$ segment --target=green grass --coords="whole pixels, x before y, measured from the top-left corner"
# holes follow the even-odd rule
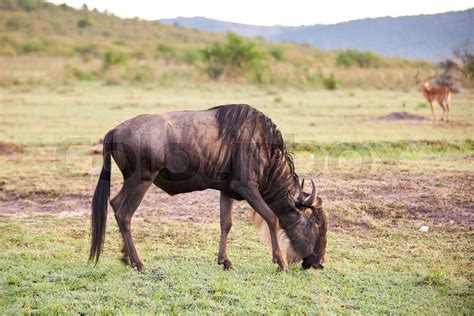
[[[412,219],[402,199],[426,196],[431,191],[448,198],[452,203],[432,207],[445,208],[471,202],[469,182],[473,174],[472,99],[468,93],[453,96],[451,124],[392,122],[373,119],[397,111],[406,111],[430,118],[429,109],[417,107],[422,98],[418,92],[371,90],[310,91],[287,89],[276,91],[272,88],[219,84],[148,86],[105,86],[94,81],[70,86],[0,88],[0,141],[22,144],[24,152],[0,156],[0,226],[0,309],[4,314],[115,313],[133,314],[152,313],[376,314],[387,313],[422,314],[473,314],[472,232],[458,223],[439,222],[427,217]],[[161,205],[156,208],[156,216],[134,218],[132,223],[137,247],[147,270],[141,274],[121,265],[118,259],[121,245],[116,223],[110,214],[104,254],[98,266],[87,264],[89,241],[89,217],[82,215],[61,216],[60,211],[75,211],[66,202],[82,196],[89,199],[98,178],[89,174],[90,169],[101,164],[101,155],[88,155],[87,149],[110,129],[125,119],[141,113],[157,113],[182,109],[205,109],[219,104],[240,102],[251,104],[268,114],[281,129],[295,155],[296,168],[299,174],[323,179],[320,189],[330,196],[333,189],[342,194],[326,198],[324,203],[331,218],[325,270],[321,271],[303,271],[298,267],[287,273],[279,273],[271,260],[270,250],[249,222],[238,217],[230,234],[229,255],[238,270],[225,272],[216,264],[219,234],[217,202],[209,224],[199,224],[159,219]],[[388,195],[399,195],[397,179],[416,188],[391,204],[377,199],[384,194],[366,188],[381,189]],[[35,202],[62,205],[47,216],[23,212],[22,207],[34,209]],[[121,181],[119,172],[114,168],[112,189],[117,190]],[[430,226],[428,234],[418,232],[421,223]],[[9,215],[14,207],[17,214]]]
[[[40,217],[26,220],[2,220],[1,229],[0,281],[1,287],[0,306],[5,313],[140,313],[144,312],[187,313],[223,312],[228,313],[370,313],[376,314],[392,312],[430,314],[468,314],[472,311],[471,272],[467,274],[462,269],[469,269],[470,257],[467,251],[472,248],[462,231],[445,232],[437,231],[427,236],[410,229],[392,229],[374,232],[365,237],[346,233],[330,234],[326,269],[322,271],[303,271],[299,267],[287,273],[278,273],[271,261],[270,251],[259,239],[258,233],[246,222],[238,221],[232,231],[229,246],[230,255],[236,265],[237,271],[224,272],[216,263],[219,230],[217,224],[201,225],[174,222],[170,223],[150,224],[142,220],[135,220],[137,245],[146,264],[146,271],[141,274],[122,266],[117,259],[119,255],[119,233],[114,225],[108,232],[105,251],[98,267],[86,264],[88,231],[84,224],[89,222],[87,218],[65,219]],[[439,249],[440,244],[453,243],[450,247]],[[464,242],[453,242],[461,237]]]
[[[429,109],[416,109],[416,104],[423,97],[417,92],[383,91],[305,91],[288,89],[278,92],[283,101],[276,103],[273,90],[243,85],[205,84],[199,86],[189,85],[177,85],[145,88],[130,86],[104,86],[99,83],[93,82],[70,87],[44,88],[40,87],[28,89],[18,88],[0,89],[2,100],[0,107],[2,114],[0,121],[0,140],[18,142],[35,145],[56,145],[67,139],[77,142],[95,141],[101,137],[111,128],[120,122],[132,116],[145,113],[160,113],[168,111],[186,109],[206,109],[215,105],[231,103],[244,103],[251,104],[269,115],[280,128],[288,142],[327,144],[343,142],[402,142],[425,141],[457,142],[472,138],[472,122],[474,118],[469,92],[454,96],[450,124],[434,124],[429,121],[418,123],[408,123],[396,121],[380,121],[375,118],[397,111],[407,111],[418,114],[430,119]],[[408,104],[402,108],[402,99]],[[439,117],[442,109],[436,108]]]

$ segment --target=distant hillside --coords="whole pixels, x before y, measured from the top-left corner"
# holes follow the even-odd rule
[[[0,63],[11,67],[0,72],[0,86],[35,83],[56,83],[78,80],[100,80],[112,84],[127,82],[139,84],[218,81],[256,83],[289,87],[334,89],[340,87],[408,89],[414,86],[414,76],[418,71],[422,76],[434,73],[433,64],[423,61],[410,61],[398,58],[384,58],[375,54],[358,53],[348,61],[354,62],[349,66],[337,62],[344,52],[326,51],[307,44],[288,42],[277,42],[260,39],[249,42],[239,37],[235,38],[233,44],[229,45],[229,36],[219,33],[192,29],[137,19],[123,19],[106,12],[91,10],[84,5],[80,10],[64,5],[56,5],[40,0],[0,0]],[[256,59],[248,63],[243,71],[242,52]],[[236,55],[240,58],[228,58]]]
[[[232,31],[247,37],[260,37],[275,41],[292,41],[300,43],[307,43],[323,49],[347,49],[370,50],[386,56],[431,60],[435,61],[449,56],[454,48],[458,47],[461,43],[467,40],[474,44],[474,8],[464,11],[460,11],[429,15],[407,16],[394,18],[388,17],[358,20],[330,25],[318,25],[294,27],[276,26],[268,27],[240,24],[209,19],[200,17],[190,18],[179,17],[174,19],[164,19],[159,21],[163,23],[182,26],[202,30],[217,32],[225,32]]]

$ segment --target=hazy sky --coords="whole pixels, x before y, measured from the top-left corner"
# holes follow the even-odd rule
[[[120,0],[51,0],[55,4],[65,3],[74,7],[81,7],[85,2],[90,9],[96,8],[102,11],[106,10],[122,17],[139,17],[143,19],[152,20],[182,16],[188,17],[201,16],[222,20],[249,24],[264,25],[289,25],[328,24],[369,17],[394,16],[438,13],[442,12],[467,9],[474,6],[474,0],[338,0],[314,1],[308,0],[236,0],[232,1],[216,0]]]

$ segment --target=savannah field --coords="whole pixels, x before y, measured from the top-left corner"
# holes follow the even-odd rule
[[[34,87],[1,88],[0,217],[0,309],[6,314],[29,313],[221,313],[362,313],[471,314],[473,309],[472,265],[473,191],[472,94],[454,95],[451,123],[431,123],[428,108],[418,105],[424,101],[417,91],[355,90],[320,91],[280,90],[244,85],[204,85],[147,88],[130,86],[108,86],[96,82],[54,88]],[[109,214],[105,250],[97,267],[88,263],[90,201],[97,179],[93,169],[101,164],[101,156],[89,154],[89,147],[122,120],[141,113],[157,113],[180,109],[202,109],[229,102],[247,102],[268,114],[280,128],[295,152],[296,169],[301,176],[316,178],[329,220],[327,267],[321,271],[302,271],[299,266],[286,273],[279,273],[271,260],[271,252],[249,220],[250,208],[246,203],[238,203],[234,213],[235,224],[230,234],[229,251],[237,270],[226,272],[216,262],[219,233],[218,192],[208,191],[171,197],[152,187],[132,221],[134,237],[146,269],[144,273],[137,273],[119,262],[121,239],[113,215]],[[422,116],[425,120],[390,120],[383,116],[400,110]],[[120,188],[120,173],[114,168],[112,194]],[[423,224],[430,228],[426,234],[418,230]]]
[[[429,106],[415,85],[414,75],[418,72],[425,77],[436,72],[435,64],[384,57],[368,52],[327,52],[305,45],[266,42],[259,39],[249,42],[237,36],[209,33],[133,19],[123,19],[85,7],[79,10],[35,0],[0,0],[0,314],[355,314],[474,314],[473,258],[474,200],[474,98],[472,81],[463,82],[465,89],[453,96],[449,122],[432,122]],[[139,273],[121,264],[121,235],[110,210],[103,255],[97,265],[88,263],[90,240],[90,206],[103,157],[91,151],[109,129],[137,114],[202,109],[229,103],[247,103],[266,113],[279,127],[294,158],[298,176],[316,180],[329,223],[325,270],[302,270],[299,265],[282,274],[272,262],[270,247],[250,221],[251,208],[244,201],[234,205],[234,225],[229,236],[228,253],[236,269],[224,272],[217,262],[219,239],[219,192],[207,190],[172,197],[152,186],[132,220],[132,233],[146,271]],[[122,179],[115,164],[112,171],[112,196],[118,192]],[[225,57],[237,52],[248,60],[236,65]],[[437,116],[441,118],[441,108],[436,105]]]

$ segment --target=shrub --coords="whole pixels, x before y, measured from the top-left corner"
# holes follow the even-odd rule
[[[186,50],[183,55],[183,59],[186,63],[191,65],[195,63],[200,57],[200,55],[199,51],[195,49],[190,49],[192,50]]]
[[[383,58],[380,56],[370,51],[365,52],[361,52],[356,50],[347,50],[339,53],[336,58],[336,65],[339,66],[348,68],[353,66],[357,66],[363,68],[375,68],[380,67],[383,63]]]
[[[128,57],[124,52],[118,51],[108,51],[104,54],[102,62],[102,68],[105,70],[109,68],[113,65],[126,65],[128,61]]]
[[[36,9],[38,4],[39,3],[35,0],[18,0],[18,3],[21,8],[26,11],[32,11]]]
[[[170,60],[174,58],[176,54],[174,48],[172,48],[172,47],[162,43],[158,43],[155,48],[155,57],[158,58],[162,58],[166,60]]]
[[[341,82],[339,81],[341,80],[336,79],[335,75],[333,73],[329,73],[331,74],[327,77],[323,77],[322,80],[323,85],[326,89],[330,90],[334,90],[338,88]]]
[[[275,60],[279,61],[283,60],[284,56],[284,52],[282,48],[280,47],[275,47],[270,50],[270,54]]]
[[[88,27],[92,26],[92,19],[91,21],[90,17],[86,16],[87,17],[83,17],[78,20],[77,25],[79,28],[84,29]]]
[[[6,20],[5,25],[6,29],[10,31],[16,31],[20,29],[21,25],[20,21],[18,18],[14,17],[11,17]]]
[[[215,42],[211,46],[206,48],[201,51],[203,60],[206,65],[205,67],[205,71],[211,79],[215,79],[219,78],[224,72],[224,68],[226,67],[226,58],[225,54],[224,49],[220,43]]]
[[[132,81],[141,83],[146,82],[152,81],[153,77],[153,73],[152,69],[149,66],[143,65],[134,70],[134,71],[131,78]]]
[[[261,82],[265,80],[265,74],[269,72],[264,52],[258,49],[255,42],[245,40],[241,37],[233,33],[227,34],[227,42],[223,45],[216,42],[201,51],[206,73],[215,80],[224,74],[230,77],[235,77],[247,74],[254,80]]]
[[[35,41],[36,42],[27,42],[21,45],[21,52],[25,54],[27,54],[45,51],[47,49],[47,45],[43,42],[39,42]]]
[[[96,80],[97,78],[97,74],[93,71],[86,70],[82,70],[78,68],[73,68],[72,71],[73,76],[77,79],[79,80],[86,81]]]

